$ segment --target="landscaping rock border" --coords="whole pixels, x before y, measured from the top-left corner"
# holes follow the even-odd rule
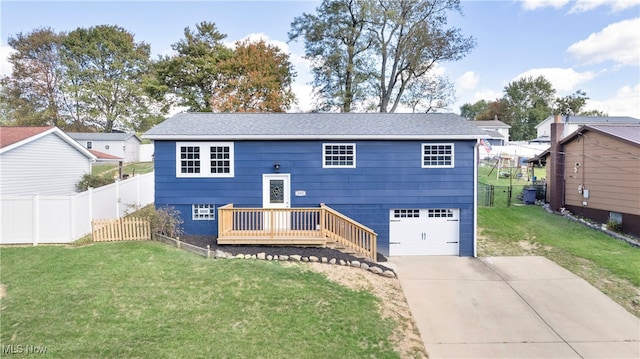
[[[569,211],[563,208],[559,212],[553,211],[547,203],[542,204],[542,206],[547,212],[559,215],[564,217],[570,220],[581,224],[592,229],[600,231],[616,239],[627,242],[631,245],[636,247],[640,247],[640,239],[635,238],[629,235],[612,231],[607,229],[605,225],[601,224],[582,218],[575,216]]]
[[[211,241],[208,237],[191,236],[176,239],[155,233],[153,239],[208,258],[217,259],[233,259],[279,261],[322,263],[324,264],[359,268],[387,278],[398,278],[394,270],[378,263],[370,262],[360,258],[328,248],[304,247],[249,246],[223,246],[204,244],[202,240]]]

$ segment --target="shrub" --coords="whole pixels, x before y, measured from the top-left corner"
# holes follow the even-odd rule
[[[76,184],[76,188],[81,192],[88,190],[89,187],[96,188],[110,184],[115,182],[114,177],[105,177],[97,175],[87,173],[82,176],[80,181]]]
[[[610,220],[606,223],[606,225],[607,229],[614,232],[620,233],[622,229],[622,223],[616,221]]]
[[[183,232],[181,225],[183,221],[180,216],[180,212],[171,206],[166,206],[156,209],[154,205],[151,204],[141,208],[134,205],[129,207],[127,211],[127,216],[142,218],[149,218],[152,232],[162,234],[174,238],[180,236]]]

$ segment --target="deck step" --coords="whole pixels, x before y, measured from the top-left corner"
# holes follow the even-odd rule
[[[340,244],[336,242],[326,242],[325,246],[328,248],[334,249],[346,254],[356,255],[357,252],[351,248]]]

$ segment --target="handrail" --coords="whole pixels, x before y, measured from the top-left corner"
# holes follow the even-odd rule
[[[323,234],[327,237],[354,251],[358,255],[365,257],[375,262],[377,255],[377,234],[373,230],[358,222],[329,207],[322,203],[321,208],[323,211],[324,222],[323,229]]]
[[[334,242],[372,261],[376,261],[377,251],[376,243],[377,235],[373,230],[323,204],[318,208],[234,208],[232,203],[218,208],[218,243],[253,244],[262,243],[266,244],[315,245],[325,245],[329,242]]]

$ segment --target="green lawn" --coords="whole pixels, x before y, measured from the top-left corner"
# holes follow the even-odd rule
[[[131,175],[136,174],[142,174],[149,173],[153,171],[153,162],[136,162],[134,163],[124,163],[122,173]],[[95,175],[103,176],[107,175],[112,176],[118,173],[118,163],[101,163],[99,164],[92,164],[92,174]]]
[[[516,175],[517,169],[511,169],[512,176],[508,177],[496,176],[500,172],[510,173],[508,169],[499,170],[491,167],[495,164],[484,160],[483,165],[479,166],[478,172],[479,192],[479,204],[482,208],[490,206],[488,198],[487,186],[493,185],[494,194],[493,201],[493,207],[507,207],[508,205],[521,204],[523,203],[522,199],[518,199],[522,194],[525,187],[533,183],[524,179],[518,179]],[[546,177],[546,170],[543,168],[535,168],[535,174],[536,178],[542,178]],[[508,202],[509,186],[511,186],[511,203]]]
[[[640,317],[640,248],[634,247],[627,243],[613,238],[601,232],[591,229],[560,216],[548,213],[539,206],[516,206],[507,208],[480,208],[478,222],[482,232],[478,247],[480,256],[523,255],[540,255],[545,256],[582,277],[588,281],[625,307],[629,311]]]
[[[516,175],[519,170],[515,168],[511,169],[512,178],[500,176],[499,177],[498,172],[509,173],[509,169],[500,169],[491,167],[495,164],[495,162],[483,161],[481,165],[478,168],[478,181],[484,184],[498,186],[523,185],[530,184],[531,182],[524,179],[519,179]],[[535,168],[534,173],[537,179],[546,178],[546,168]]]
[[[353,291],[328,280],[320,274],[306,270],[301,265],[285,266],[278,262],[238,260],[216,260],[206,259],[154,242],[122,242],[97,244],[81,247],[44,246],[34,247],[2,247],[1,252],[1,281],[7,288],[7,297],[1,300],[0,344],[45,346],[49,356],[64,358],[178,358],[277,358],[294,357],[317,358],[395,358],[399,357],[388,340],[394,324],[378,315],[378,299],[366,291]]]

